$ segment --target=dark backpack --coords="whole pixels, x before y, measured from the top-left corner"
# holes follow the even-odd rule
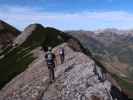
[[[47,64],[53,64],[54,62],[54,54],[52,52],[48,52],[46,55],[46,58]]]

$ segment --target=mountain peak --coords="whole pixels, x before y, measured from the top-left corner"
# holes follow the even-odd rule
[[[0,31],[1,31],[8,28],[9,26],[7,23],[1,20],[0,21]]]
[[[12,44],[13,41],[20,33],[21,32],[12,26],[1,20],[0,21],[0,50],[1,48],[5,48],[8,46],[6,45]]]
[[[31,31],[31,32],[39,28],[44,28],[41,24],[35,23],[33,24],[31,24],[27,27],[26,27],[24,31]]]
[[[2,20],[0,20],[0,24],[6,23]]]
[[[40,24],[34,23],[36,24],[31,24],[25,28],[23,32],[20,34],[22,35],[20,35],[15,39],[14,44],[15,46],[16,44],[19,45],[26,41],[30,35],[31,36],[32,34],[36,34],[40,35],[38,34],[42,32],[43,34],[44,27]]]

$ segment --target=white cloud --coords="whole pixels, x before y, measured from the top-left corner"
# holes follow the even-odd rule
[[[87,30],[92,29],[103,28],[112,27],[125,29],[129,28],[133,28],[133,14],[128,12],[121,11],[117,11],[99,12],[88,12],[88,11],[73,13],[58,13],[46,12],[41,9],[41,10],[39,9],[14,7],[6,7],[6,10],[0,8],[0,19],[1,19],[13,25],[18,28],[22,29],[28,25],[32,23],[40,23],[44,25],[45,26],[50,26],[55,27],[61,29],[85,29]]]

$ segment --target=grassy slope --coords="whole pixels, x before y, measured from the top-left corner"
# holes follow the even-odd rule
[[[22,46],[18,47],[12,50],[8,53],[6,54],[4,58],[0,60],[0,80],[1,78],[0,83],[0,88],[6,83],[10,80],[15,76],[21,72],[25,70],[24,69],[35,59],[31,56],[33,55],[29,52],[31,51],[30,49],[24,50],[25,49],[20,47]]]

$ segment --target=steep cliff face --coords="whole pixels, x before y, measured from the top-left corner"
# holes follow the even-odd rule
[[[51,84],[49,84],[48,77],[48,71],[47,66],[46,66],[44,57],[45,53],[41,51],[41,47],[37,48],[36,49],[32,51],[34,55],[37,59],[29,65],[29,68],[22,73],[16,77],[3,88],[0,92],[0,100],[126,100],[128,99],[124,98],[120,91],[116,88],[115,87],[116,90],[114,91],[112,83],[108,80],[107,79],[105,74],[102,70],[92,59],[81,52],[77,52],[70,48],[69,44],[65,43],[56,47],[55,47],[53,51],[56,55],[57,62],[55,70],[55,77],[56,77],[55,81]],[[58,48],[62,46],[65,50],[65,62],[61,65],[60,62],[58,54]]]
[[[5,22],[1,20],[0,21],[0,50],[2,48],[6,48],[6,47],[11,45],[13,41],[20,33],[20,31],[10,25]]]

